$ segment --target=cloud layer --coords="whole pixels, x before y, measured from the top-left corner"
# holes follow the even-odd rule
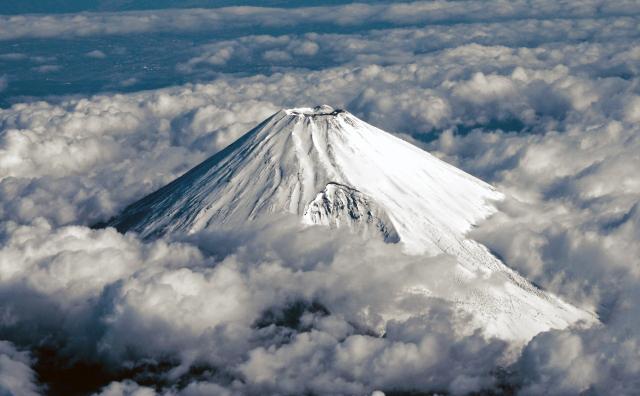
[[[92,363],[103,373],[89,391],[101,394],[363,394],[378,391],[466,392],[507,389],[524,394],[632,394],[640,385],[640,314],[636,302],[640,296],[640,177],[634,170],[640,162],[640,92],[638,88],[637,6],[634,2],[536,3],[421,2],[289,9],[242,8],[72,15],[0,17],[0,37],[5,40],[155,33],[178,29],[214,33],[229,29],[233,37],[199,41],[195,51],[175,60],[176,72],[195,80],[204,76],[210,81],[128,94],[101,93],[90,97],[60,97],[14,104],[0,112],[0,340],[0,392],[31,394],[60,391],[53,382],[47,391],[37,378],[47,378],[45,350],[53,350],[70,368]],[[222,148],[279,108],[321,104],[344,107],[372,124],[395,133],[494,185],[508,195],[499,212],[471,234],[528,279],[579,306],[597,306],[602,326],[542,333],[522,349],[485,337],[446,301],[405,296],[399,290],[416,280],[436,282],[452,271],[451,257],[408,258],[392,246],[318,228],[300,229],[295,220],[284,218],[242,230],[211,232],[181,240],[140,241],[136,236],[88,228],[163,185]],[[106,62],[117,50],[92,48],[79,51],[83,59]],[[0,90],[10,90],[15,77],[0,75]],[[3,62],[24,61],[20,53],[10,53]],[[57,64],[49,58],[32,61],[38,67]],[[265,31],[250,31],[249,22]]]
[[[583,3],[580,8],[552,2],[486,4],[468,2],[423,2],[400,4],[353,4],[319,7],[263,8],[250,7],[198,10],[160,10],[140,12],[5,16],[4,49],[0,49],[0,68],[11,82],[0,99],[0,107],[39,97],[67,94],[89,95],[105,91],[130,92],[191,82],[204,82],[226,73],[247,75],[268,74],[299,68],[316,70],[348,64],[355,66],[401,64],[411,63],[423,54],[472,43],[520,48],[560,42],[567,44],[620,42],[625,46],[638,36],[635,21],[638,11],[634,3]],[[616,68],[611,73],[627,73],[625,69]]]
[[[357,3],[334,6],[287,8],[246,7],[233,7],[213,9],[202,9],[137,11],[114,13],[91,13],[52,15],[27,15],[1,16],[0,40],[35,37],[79,36],[173,31],[177,30],[218,32],[229,29],[254,30],[258,28],[273,28],[286,29],[324,24],[335,27],[357,27],[361,29],[370,29],[372,24],[390,25],[447,24],[454,22],[486,22],[517,18],[549,19],[562,17],[576,19],[597,16],[633,15],[640,12],[640,8],[633,0],[613,3],[597,0],[582,2],[579,7],[571,6],[569,2],[543,1],[500,2],[488,7],[482,1],[439,1],[390,4],[369,4]]]
[[[18,351],[11,343],[4,341],[0,341],[0,393],[10,395],[14,394],[18,395],[38,395],[40,390],[36,382],[36,375],[31,368],[32,360],[28,352]]]
[[[291,393],[365,393],[377,388],[402,390],[443,389],[458,393],[491,387],[496,380],[492,368],[509,360],[508,346],[502,341],[486,340],[465,314],[453,311],[449,303],[404,292],[410,284],[432,279],[436,288],[439,276],[454,276],[452,259],[403,256],[399,247],[376,241],[364,241],[346,233],[328,234],[320,227],[301,230],[297,219],[281,219],[255,229],[200,234],[191,241],[142,243],[133,236],[123,236],[111,229],[97,231],[75,225],[53,229],[43,220],[29,226],[8,226],[0,259],[0,294],[4,295],[2,336],[27,345],[41,340],[69,358],[101,362],[115,378],[128,372],[157,371],[157,383],[187,383],[190,387],[209,386],[221,387],[238,394]],[[384,316],[398,316],[382,327]],[[275,378],[296,378],[281,383]]]

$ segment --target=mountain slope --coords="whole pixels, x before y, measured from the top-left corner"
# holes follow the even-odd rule
[[[209,159],[169,185],[126,209],[123,215],[112,223],[121,230],[135,230],[144,236],[159,235],[169,232],[195,232],[211,224],[241,223],[271,213],[289,212],[303,215],[309,203],[330,184],[347,186],[380,203],[387,213],[409,252],[436,254],[456,244],[456,238],[449,240],[448,235],[463,235],[476,222],[494,211],[488,200],[502,197],[492,187],[394,136],[369,125],[346,112],[325,107],[314,109],[296,109],[280,111],[248,133],[227,149]]]
[[[405,253],[433,255],[446,253],[456,257],[458,264],[449,291],[436,293],[430,288],[413,288],[406,293],[419,293],[446,299],[469,311],[488,334],[503,338],[527,340],[542,330],[564,327],[579,320],[595,321],[593,316],[539,290],[498,260],[483,246],[464,237],[474,224],[496,211],[491,202],[503,198],[494,188],[412,145],[364,122],[345,111],[321,106],[279,111],[221,152],[215,155],[163,188],[126,208],[124,212],[108,224],[122,231],[136,231],[146,238],[171,233],[193,233],[211,226],[234,226],[277,213],[291,213],[299,215],[304,223],[347,228],[370,237],[379,237],[390,243],[402,243]],[[477,287],[477,279],[491,279],[491,287]],[[390,319],[398,315],[385,315]]]

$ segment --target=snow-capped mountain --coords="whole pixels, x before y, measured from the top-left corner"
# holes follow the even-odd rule
[[[488,335],[526,341],[539,332],[553,328],[563,328],[579,320],[595,322],[594,316],[536,288],[497,259],[484,246],[464,236],[475,224],[496,211],[492,202],[503,197],[492,186],[440,160],[407,142],[362,121],[344,110],[335,110],[327,105],[314,108],[298,108],[279,111],[222,151],[208,159],[168,185],[126,208],[122,214],[108,223],[121,231],[136,231],[146,238],[171,233],[193,233],[211,226],[231,227],[278,213],[299,214],[303,223],[348,228],[367,237],[378,237],[390,243],[401,243],[406,254],[432,256],[444,253],[455,256],[458,264],[448,292],[437,292],[427,286],[407,289],[407,293],[421,293],[455,302],[460,308],[472,314]],[[491,280],[492,287],[478,286],[477,278]],[[396,313],[380,313],[388,319],[400,316]]]

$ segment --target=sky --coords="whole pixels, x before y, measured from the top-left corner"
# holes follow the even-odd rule
[[[288,2],[168,1],[28,1],[0,3],[0,395],[76,394],[123,395],[402,394],[467,394],[633,395],[640,387],[640,156],[640,4],[635,1],[548,1]],[[91,229],[220,150],[279,109],[324,104],[349,111],[493,185],[507,196],[496,213],[469,234],[530,281],[576,306],[595,310],[602,322],[589,328],[574,327],[541,333],[522,346],[487,337],[447,301],[429,301],[402,320],[388,321],[383,338],[367,329],[366,314],[395,308],[392,298],[419,269],[424,276],[446,276],[450,257],[407,257],[395,246],[361,239],[345,232],[327,233],[285,217],[225,234],[212,230],[190,238],[146,240],[110,229]]]

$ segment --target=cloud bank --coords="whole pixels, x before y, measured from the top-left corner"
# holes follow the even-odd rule
[[[123,236],[112,229],[96,230],[75,226],[53,228],[43,220],[29,226],[9,225],[4,232],[4,247],[0,253],[0,295],[13,297],[3,304],[3,336],[25,345],[41,340],[69,358],[100,362],[114,378],[129,375],[143,383],[146,371],[154,373],[156,384],[189,384],[181,391],[188,395],[191,388],[215,387],[239,394],[290,393],[365,393],[376,389],[411,390],[429,388],[448,390],[458,394],[492,386],[497,380],[491,369],[510,358],[506,342],[485,339],[465,314],[454,311],[448,302],[405,293],[407,285],[432,278],[436,288],[439,276],[453,276],[453,259],[403,256],[399,247],[375,241],[365,241],[344,232],[331,235],[319,227],[302,229],[296,219],[282,219],[255,229],[200,234],[191,241],[143,243],[131,235]],[[133,384],[127,382],[105,388],[107,393]],[[398,316],[381,328],[385,315]],[[277,378],[296,378],[281,382]]]
[[[498,2],[493,6],[488,7],[482,1],[438,1],[391,4],[368,4],[358,3],[334,6],[289,8],[243,7],[233,7],[213,9],[182,9],[104,13],[87,13],[52,15],[29,14],[8,16],[0,16],[0,40],[5,40],[30,37],[35,38],[66,36],[82,36],[112,34],[126,34],[147,32],[186,31],[208,31],[213,32],[234,29],[278,28],[285,29],[297,26],[325,24],[336,27],[354,27],[367,28],[373,24],[396,25],[431,24],[478,21],[498,21],[510,18],[533,18],[546,19],[562,17],[575,19],[593,16],[610,16],[638,14],[640,7],[634,1],[611,2],[596,0],[582,2],[579,7],[571,6],[569,2],[543,1]]]
[[[78,382],[85,365],[100,373],[86,383],[85,393],[107,394],[357,394],[404,391],[466,393],[482,391],[527,394],[633,394],[640,386],[640,314],[636,303],[640,289],[640,176],[633,170],[640,164],[637,6],[633,3],[527,3],[425,2],[408,4],[338,6],[330,8],[274,9],[244,8],[71,15],[0,17],[2,39],[122,34],[178,29],[211,32],[237,28],[236,36],[198,44],[197,53],[177,61],[179,74],[209,76],[210,81],[126,94],[101,93],[90,97],[63,97],[14,104],[0,112],[0,340],[0,393],[64,393],[51,377],[50,349]],[[574,328],[540,334],[522,349],[485,337],[446,301],[406,296],[399,291],[414,279],[437,281],[452,271],[451,257],[405,257],[396,247],[312,228],[301,230],[294,220],[285,218],[231,232],[211,232],[181,240],[142,241],[135,236],[88,228],[166,183],[225,146],[278,108],[321,104],[344,107],[374,125],[393,132],[498,187],[509,196],[498,213],[471,233],[513,268],[542,287],[578,305],[597,307],[603,324],[589,329]],[[84,59],[108,59],[112,52],[94,47],[80,52]],[[248,63],[242,75],[224,74],[244,60]],[[275,30],[249,34],[248,23]],[[11,89],[14,77],[0,77],[0,88]],[[51,59],[41,59],[39,65],[58,64]]]
[[[36,382],[36,375],[31,368],[32,360],[28,352],[19,351],[11,343],[4,341],[0,341],[0,393],[10,395],[14,394],[18,395],[38,395],[40,390]]]
[[[636,20],[638,11],[633,3],[582,3],[583,7],[573,7],[555,2],[511,3],[445,2],[420,2],[403,4],[354,4],[325,7],[255,8],[234,8],[199,10],[160,10],[145,12],[6,16],[5,50],[0,49],[0,68],[12,82],[0,100],[1,107],[38,98],[49,99],[51,95],[88,95],[105,92],[131,92],[192,82],[208,82],[224,73],[248,75],[277,73],[294,69],[319,70],[348,64],[353,66],[403,64],[412,63],[424,54],[474,43],[486,46],[504,46],[512,48],[529,48],[555,43],[574,46],[585,42],[628,46],[637,40]],[[609,73],[629,75],[624,67],[615,66]],[[196,21],[210,14],[218,22]],[[180,29],[177,16],[182,15],[187,22]],[[37,36],[38,31],[52,35]],[[22,28],[24,35],[16,35]]]

